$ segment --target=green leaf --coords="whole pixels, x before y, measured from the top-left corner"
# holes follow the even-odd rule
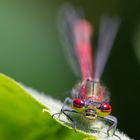
[[[108,127],[105,123],[101,121],[89,122],[85,121],[80,115],[69,114],[75,119],[76,123],[76,133],[74,130],[71,123],[62,113],[59,118],[56,116],[52,119],[52,114],[60,112],[62,105],[60,101],[54,99],[31,88],[22,85],[16,82],[10,78],[0,73],[0,140],[56,140],[70,140],[74,139],[81,140],[118,140],[118,137],[115,136],[109,137],[106,136],[106,131]],[[118,131],[115,132],[122,140],[130,140],[130,138]],[[98,128],[97,130],[94,128]],[[45,112],[42,111],[45,110]]]
[[[82,134],[78,134],[73,132],[73,130],[67,129],[63,126],[59,124],[53,119],[49,113],[43,113],[42,110],[44,108],[48,108],[38,102],[23,89],[18,83],[6,76],[2,74],[0,74],[0,140],[49,140],[58,139],[68,140],[74,138],[78,139],[82,139],[83,138]]]

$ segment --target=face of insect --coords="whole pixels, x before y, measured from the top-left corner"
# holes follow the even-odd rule
[[[92,98],[86,99],[88,100],[83,100],[79,98],[75,98],[73,101],[73,108],[78,112],[82,112],[84,114],[85,118],[90,119],[88,120],[93,120],[97,118],[97,116],[103,117],[108,116],[111,112],[111,105],[109,103],[105,102],[100,103],[98,102],[93,101]]]
[[[92,102],[92,104],[89,104],[86,108],[85,106],[84,115],[87,119],[93,120],[97,118],[97,116],[101,117],[105,117],[109,115],[111,112],[111,105],[110,104],[105,102],[101,103]]]
[[[92,120],[96,119],[97,116],[101,117],[105,117],[109,115],[111,112],[111,105],[107,102],[101,102],[103,103],[99,102],[96,102],[90,99],[88,99],[85,101],[85,105],[84,116],[88,119]]]
[[[98,108],[100,107],[100,103],[96,102],[94,102],[92,98],[88,98],[90,99],[85,100],[85,107],[84,114],[85,118],[90,119],[88,120],[93,120],[97,118],[98,114],[97,109]]]

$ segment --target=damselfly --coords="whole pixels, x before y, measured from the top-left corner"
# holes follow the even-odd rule
[[[74,118],[72,118],[68,113],[77,113],[83,116],[85,119],[93,121],[101,117],[103,120],[111,122],[111,124],[107,130],[107,135],[109,135],[109,131],[111,130],[115,131],[117,124],[117,118],[111,115],[110,115],[112,108],[109,102],[109,97],[108,92],[105,86],[103,86],[100,80],[102,74],[111,49],[115,37],[120,23],[119,17],[108,18],[110,17],[104,17],[101,19],[100,26],[99,38],[98,47],[94,64],[94,68],[93,65],[91,47],[91,43],[90,41],[92,32],[92,28],[90,23],[85,19],[82,12],[75,9],[72,6],[68,5],[63,7],[60,13],[59,20],[59,29],[64,43],[67,50],[67,55],[71,57],[70,60],[73,68],[77,75],[80,75],[81,82],[76,85],[71,92],[73,98],[66,98],[62,107],[61,112],[55,114],[59,114],[63,113],[73,124],[74,129],[76,126],[74,122]]]

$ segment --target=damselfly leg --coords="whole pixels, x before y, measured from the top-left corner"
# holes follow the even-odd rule
[[[116,117],[115,117],[111,115],[107,116],[104,118],[104,119],[111,122],[113,124],[108,128],[107,133],[108,137],[109,135],[109,131],[112,130],[113,130],[113,136],[114,134],[116,129],[117,123],[118,122]]]
[[[106,117],[99,117],[99,118],[104,120],[108,122],[111,122],[111,126],[109,126],[109,128],[107,130],[107,135],[109,138],[110,134],[111,129],[113,131],[112,134],[113,135],[117,137],[121,140],[121,138],[117,135],[115,133],[118,121],[117,118],[111,115],[110,115]]]
[[[76,125],[74,119],[71,117],[70,117],[69,113],[79,113],[67,106],[72,106],[73,102],[73,100],[71,98],[67,97],[64,101],[63,105],[60,112],[58,113],[53,114],[52,117],[55,117],[53,116],[58,115],[58,118],[60,118],[60,115],[63,113],[72,123],[72,125],[75,131],[76,131]]]

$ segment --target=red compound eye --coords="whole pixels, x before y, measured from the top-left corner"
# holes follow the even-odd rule
[[[100,110],[103,111],[107,112],[111,111],[111,105],[108,103],[102,103],[100,107]]]
[[[78,108],[82,108],[84,105],[84,101],[82,99],[78,98],[77,98],[73,100],[73,106]]]

